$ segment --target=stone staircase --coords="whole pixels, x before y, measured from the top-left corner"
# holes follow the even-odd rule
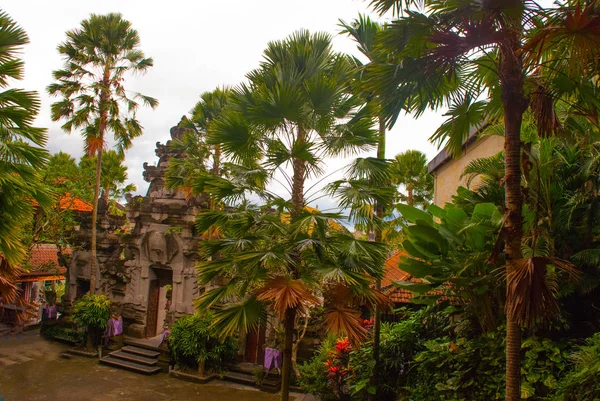
[[[127,345],[119,350],[111,352],[106,356],[100,359],[100,364],[106,365],[127,370],[138,373],[148,375],[156,374],[161,371],[161,367],[158,365],[160,352],[132,345]]]
[[[280,377],[275,375],[273,371],[263,380],[261,385],[257,386],[255,382],[254,369],[258,366],[254,366],[243,364],[233,365],[229,367],[230,370],[223,375],[223,380],[231,382],[250,386],[257,387],[266,392],[275,393],[279,391],[280,385]]]

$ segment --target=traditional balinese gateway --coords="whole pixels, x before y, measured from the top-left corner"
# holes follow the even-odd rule
[[[97,256],[97,293],[106,295],[114,305],[118,305],[124,321],[126,335],[140,338],[157,336],[180,315],[194,313],[194,300],[199,294],[195,271],[197,243],[201,239],[194,229],[195,216],[208,203],[196,197],[190,197],[181,191],[169,191],[165,185],[165,175],[170,159],[183,156],[169,148],[169,142],[165,145],[157,143],[155,152],[159,159],[156,166],[144,164],[144,179],[150,183],[146,196],[129,197],[127,205],[121,212],[112,210],[109,214],[107,205],[100,199],[99,212]],[[90,251],[75,251],[72,258],[69,279],[70,299],[74,300],[88,291],[90,283]],[[77,241],[82,249],[88,249],[91,236],[90,224],[80,231]],[[171,139],[181,138],[183,128],[173,127],[171,131]]]

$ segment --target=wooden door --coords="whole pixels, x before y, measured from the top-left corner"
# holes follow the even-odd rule
[[[159,292],[160,288],[159,284],[159,280],[151,280],[150,285],[148,299],[148,305],[146,321],[146,337],[152,337],[156,336],[157,317],[158,313],[159,299]]]
[[[263,347],[265,343],[266,339],[265,337],[266,329],[264,326],[260,326],[258,330],[254,329],[250,330],[247,335],[246,342],[245,356],[245,361],[253,363],[264,364],[264,351]]]
[[[253,329],[248,331],[246,340],[245,359],[248,362],[253,363],[257,363],[258,359],[258,342],[259,336],[257,330]]]

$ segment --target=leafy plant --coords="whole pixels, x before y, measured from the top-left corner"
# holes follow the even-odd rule
[[[110,315],[110,308],[111,302],[106,296],[100,295],[86,294],[74,304],[71,317],[72,321],[79,327],[85,330],[87,338],[86,343],[86,347],[90,352],[99,342],[102,330],[106,328]]]
[[[255,369],[254,368],[253,375],[255,380],[255,384],[259,386],[261,386],[263,381],[267,374],[266,368],[264,366],[260,366]]]
[[[74,342],[75,343],[81,343],[84,339],[83,333],[72,327],[67,327],[56,326],[48,328],[44,333],[44,336],[51,338],[62,339]]]
[[[217,369],[222,368],[223,364],[231,360],[235,357],[237,350],[237,344],[233,336],[223,336],[212,327],[214,320],[213,314],[209,312],[198,313],[191,315],[187,315],[182,317],[173,325],[169,339],[170,350],[176,362],[189,367],[197,366],[199,374],[204,375],[208,369]]]
[[[324,341],[314,357],[308,361],[303,363],[299,367],[301,374],[299,381],[300,386],[307,392],[313,394],[319,401],[336,401],[337,398],[329,383],[328,376],[328,370],[326,363],[329,359],[335,347],[335,338],[331,336]]]
[[[575,351],[570,357],[573,364],[572,370],[559,382],[559,390],[555,399],[562,401],[595,400],[600,399],[600,333],[596,333],[594,336],[586,340],[585,344],[577,347]]]

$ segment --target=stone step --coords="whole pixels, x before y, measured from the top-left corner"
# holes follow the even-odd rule
[[[157,365],[158,361],[156,358],[150,358],[142,356],[132,353],[128,352],[124,352],[120,350],[109,353],[109,355],[116,358],[125,360],[138,363],[143,365],[152,366]]]
[[[99,360],[100,364],[102,364],[119,368],[147,375],[155,374],[161,371],[160,367],[153,366],[149,366],[113,357],[110,355]]]
[[[236,372],[227,372],[223,377],[223,379],[228,381],[246,385],[255,386],[255,379],[252,375]]]
[[[138,347],[136,346],[128,345],[122,348],[121,347],[121,351],[149,358],[158,358],[160,354],[160,352],[150,350]]]

